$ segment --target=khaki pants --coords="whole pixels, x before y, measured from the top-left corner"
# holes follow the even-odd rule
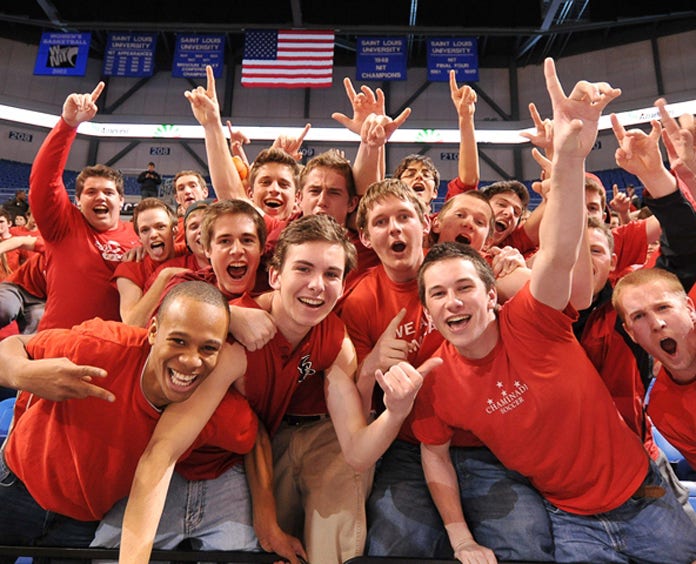
[[[363,473],[357,473],[348,465],[341,451],[332,422],[328,418],[320,421],[300,426],[293,426],[283,423],[272,442],[273,446],[275,491],[279,524],[287,532],[303,540],[311,564],[339,564],[351,558],[362,555],[366,536],[366,522],[365,503],[372,481],[373,469]]]

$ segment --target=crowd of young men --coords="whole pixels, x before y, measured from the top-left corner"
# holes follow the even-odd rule
[[[392,119],[384,113],[384,93],[344,82],[354,116],[333,116],[362,139],[353,162],[330,150],[298,166],[298,149],[310,125],[298,139],[281,138],[250,162],[224,131],[211,68],[207,84],[185,93],[204,132],[210,175],[218,200],[209,200],[207,183],[197,171],[182,171],[174,178],[178,216],[157,197],[144,197],[135,208],[132,224],[120,220],[124,180],[103,164],[86,167],[77,178],[75,207],[68,196],[61,177],[78,125],[95,117],[102,87],[66,98],[60,120],[42,145],[32,170],[29,199],[41,235],[46,307],[37,332],[0,341],[0,385],[18,391],[13,425],[0,460],[0,544],[121,547],[120,562],[148,562],[151,549],[268,550],[291,562],[339,564],[360,555],[456,559],[465,563],[498,561],[696,562],[696,516],[678,479],[652,438],[653,423],[696,466],[696,310],[694,303],[696,156],[690,119],[674,120],[660,100],[661,119],[649,133],[625,130],[613,117],[617,164],[640,179],[652,218],[633,219],[628,196],[615,194],[611,204],[624,224],[609,228],[605,187],[584,168],[601,113],[621,92],[605,83],[578,82],[566,96],[549,58],[543,68],[554,117],[545,121],[529,106],[538,132],[529,135],[543,180],[535,184],[544,201],[528,214],[528,189],[518,181],[497,182],[480,190],[473,117],[477,95],[449,78],[461,136],[459,167],[439,214],[431,209],[441,178],[430,158],[410,154],[386,177],[383,148],[411,111]],[[671,157],[669,170],[661,161],[660,138]],[[647,245],[659,237],[661,245],[650,262]],[[657,372],[649,405],[644,396]]]

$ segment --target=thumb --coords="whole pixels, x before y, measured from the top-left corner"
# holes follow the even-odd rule
[[[419,373],[423,376],[427,375],[431,371],[437,367],[443,364],[442,358],[438,357],[431,357],[420,365],[417,369]]]
[[[349,125],[351,121],[349,117],[339,112],[331,113],[331,117],[345,127],[348,128]]]

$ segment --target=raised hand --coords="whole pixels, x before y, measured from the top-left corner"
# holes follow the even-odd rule
[[[612,113],[611,118],[612,128],[619,145],[615,153],[615,159],[618,166],[630,173],[644,179],[651,174],[663,168],[662,158],[659,147],[659,141],[663,129],[657,120],[651,120],[652,129],[648,135],[640,129],[634,129],[627,131],[619,121],[616,115]]]
[[[451,98],[458,115],[460,118],[473,117],[475,110],[477,99],[477,94],[470,86],[466,85],[458,87],[456,79],[456,71],[450,69],[449,78],[450,92]]]
[[[332,113],[331,117],[349,130],[359,135],[363,124],[369,114],[386,115],[384,92],[379,87],[373,92],[368,86],[362,85],[360,93],[356,92],[350,79],[346,77],[343,82],[346,93],[353,110],[353,118],[349,117],[339,112]]]
[[[284,135],[277,137],[271,147],[281,149],[289,154],[296,160],[302,160],[302,153],[299,151],[304,139],[311,128],[311,124],[307,123],[299,136],[295,137]]]
[[[566,96],[557,75],[553,59],[547,58],[544,63],[544,72],[547,89],[553,106],[553,141],[554,153],[574,158],[583,159],[588,155],[596,139],[598,124],[602,111],[610,102],[621,94],[621,90],[613,88],[607,82],[591,83],[582,80],[575,85],[569,96]]]
[[[547,158],[551,159],[553,155],[553,122],[550,118],[542,119],[533,101],[528,107],[536,129],[536,133],[526,132],[519,133],[521,136],[529,140],[535,146],[543,150]]]
[[[421,387],[425,376],[433,369],[442,364],[442,359],[438,357],[432,357],[420,365],[417,369],[407,362],[402,361],[394,365],[386,372],[377,369],[375,378],[384,392],[384,402],[386,409],[399,416],[405,417],[410,412],[417,393]]]
[[[73,93],[68,96],[64,103],[61,116],[64,121],[72,127],[76,127],[80,124],[94,118],[98,110],[96,102],[105,87],[105,82],[99,82],[91,93],[87,93],[81,94]]]
[[[617,185],[614,185],[613,190],[613,198],[609,203],[609,207],[614,211],[615,211],[622,217],[626,216],[629,213],[631,204],[630,199],[626,193],[620,191]]]
[[[220,108],[216,92],[214,72],[210,65],[206,65],[207,85],[205,89],[201,86],[191,90],[184,92],[184,96],[189,100],[191,107],[194,116],[201,125],[205,127],[209,125],[218,125],[220,122]]]
[[[362,142],[372,147],[377,147],[382,146],[388,141],[391,136],[406,120],[409,114],[403,113],[395,120],[386,115],[370,114],[363,123],[360,134]]]
[[[671,168],[678,172],[681,167],[686,167],[694,174],[696,174],[696,151],[694,145],[693,118],[690,114],[686,114],[680,118],[678,123],[668,112],[666,106],[666,101],[663,97],[654,102],[659,111],[663,127],[662,137],[668,156]]]

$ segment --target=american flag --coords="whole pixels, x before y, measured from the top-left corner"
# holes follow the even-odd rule
[[[243,59],[241,84],[246,87],[291,88],[305,88],[330,87],[332,83],[334,40],[334,31],[259,30],[246,32]]]

